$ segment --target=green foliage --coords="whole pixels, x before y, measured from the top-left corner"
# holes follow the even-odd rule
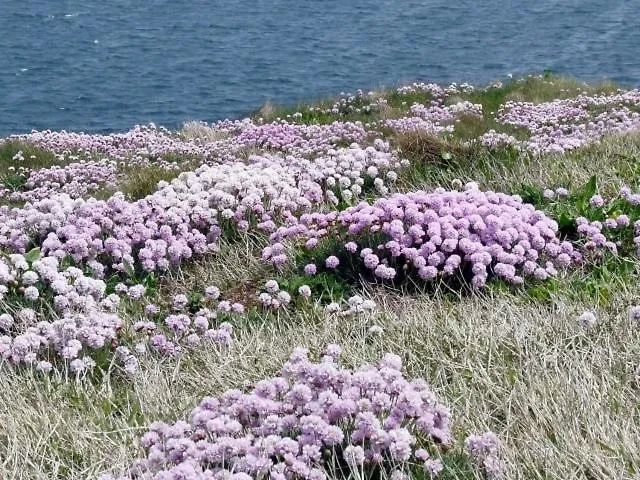
[[[41,255],[41,251],[39,247],[35,247],[28,252],[24,255],[25,260],[31,265],[32,264],[36,261],[40,259]]]
[[[8,172],[0,179],[0,183],[2,183],[7,190],[16,191],[20,191],[25,185],[27,181],[27,177],[25,174],[18,172]]]
[[[312,298],[325,302],[332,302],[350,296],[357,286],[342,281],[334,276],[329,272],[321,272],[313,276],[297,275],[289,277],[280,277],[276,279],[282,289],[292,293],[293,295],[297,295],[299,288],[304,285],[308,285],[312,292]]]
[[[596,221],[603,222],[608,218],[616,218],[622,214],[628,215],[631,221],[631,226],[605,230],[606,237],[617,244],[617,254],[605,250],[600,258],[586,259],[585,265],[578,269],[571,270],[564,278],[548,280],[542,283],[526,287],[526,293],[532,298],[546,302],[561,298],[581,301],[588,300],[597,304],[607,304],[611,302],[617,290],[628,286],[635,282],[638,274],[636,246],[633,241],[634,235],[633,221],[640,219],[640,207],[634,206],[622,198],[616,198],[600,208],[590,205],[590,199],[599,192],[598,178],[594,175],[584,185],[571,191],[566,198],[545,199],[541,188],[523,184],[520,191],[524,201],[532,204],[557,221],[559,237],[580,245],[584,241],[577,231],[577,219],[582,216],[591,222]]]
[[[121,180],[118,184],[117,189],[123,193],[129,200],[137,200],[145,197],[155,192],[160,181],[165,181],[169,182],[175,178],[184,171],[190,170],[195,165],[191,162],[174,159],[175,163],[180,163],[180,168],[170,170],[159,166],[153,165],[141,168],[132,168],[126,167],[120,174]]]
[[[430,92],[419,91],[407,93],[400,93],[394,89],[385,95],[385,98],[389,106],[400,109],[408,109],[412,105],[418,103],[418,104],[429,105],[434,98]]]

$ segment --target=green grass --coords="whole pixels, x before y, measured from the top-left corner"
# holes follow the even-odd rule
[[[164,181],[169,182],[178,176],[182,172],[192,170],[196,164],[192,162],[187,161],[180,163],[179,168],[169,170],[152,164],[144,167],[138,167],[124,168],[119,174],[120,180],[114,189],[123,193],[128,200],[137,200],[145,197],[155,192],[160,181]]]
[[[8,140],[10,141],[0,142],[0,182],[4,187],[13,192],[22,190],[27,180],[30,171],[61,164],[68,163],[67,161],[62,161],[51,152],[18,141]],[[23,203],[8,200],[10,199],[0,197],[0,205],[6,205],[10,207],[19,206]],[[21,151],[24,158],[23,161],[14,160],[14,157]]]
[[[2,178],[11,172],[11,167],[16,169],[22,168],[30,170],[50,167],[54,165],[59,165],[60,161],[54,153],[39,148],[22,142],[10,140],[0,144],[0,178]],[[22,152],[24,160],[20,162],[13,159],[19,152]]]
[[[455,137],[464,140],[473,139],[492,129],[510,134],[522,139],[525,134],[522,130],[500,124],[494,120],[501,105],[510,100],[537,103],[544,102],[559,98],[568,98],[582,92],[589,94],[614,93],[618,87],[613,83],[605,81],[593,84],[586,84],[571,78],[553,75],[547,72],[543,75],[537,75],[519,80],[514,79],[506,81],[499,87],[478,88],[472,92],[458,94],[447,98],[444,104],[451,104],[466,100],[483,106],[484,118],[480,119],[472,116],[463,116],[456,124]],[[434,97],[428,92],[418,92],[400,93],[394,88],[383,88],[375,91],[373,97],[360,97],[352,104],[356,109],[371,104],[376,105],[376,99],[381,98],[387,103],[381,107],[374,108],[368,113],[358,113],[342,110],[338,113],[326,112],[340,99],[336,98],[320,100],[310,103],[284,107],[274,105],[268,102],[261,108],[249,113],[250,117],[256,119],[261,118],[266,122],[280,119],[303,124],[327,124],[336,121],[360,121],[365,124],[392,118],[398,118],[409,115],[409,108],[415,103],[429,105]],[[293,118],[294,113],[302,113],[301,118]]]

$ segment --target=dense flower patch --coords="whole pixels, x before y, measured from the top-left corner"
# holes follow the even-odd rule
[[[197,158],[211,161],[234,158],[239,151],[254,148],[260,148],[305,156],[325,152],[335,147],[339,143],[362,142],[371,136],[359,122],[342,122],[338,121],[325,125],[300,125],[282,120],[264,124],[245,119],[240,121],[222,121],[208,127],[213,139],[189,139],[161,127],[151,126],[138,126],[125,133],[102,135],[93,135],[81,133],[44,131],[12,136],[12,140],[23,141],[58,154],[79,154],[90,158],[97,157],[128,163],[126,165],[147,165],[152,162],[155,167],[174,168],[173,158]]]
[[[292,237],[302,236],[306,241],[307,248],[314,248],[319,237],[341,238],[346,242],[345,249],[362,268],[381,280],[393,280],[401,270],[405,274],[414,273],[423,280],[431,280],[443,275],[449,276],[462,270],[475,287],[484,286],[489,276],[496,276],[514,284],[522,283],[528,275],[541,281],[556,273],[556,267],[565,267],[582,258],[569,242],[560,240],[557,235],[558,227],[557,223],[516,196],[480,191],[472,183],[463,191],[447,191],[438,188],[433,193],[421,192],[399,194],[377,200],[372,204],[362,202],[341,212],[301,216],[301,227],[288,229]],[[337,257],[328,257],[323,266],[328,269],[339,268]],[[268,247],[269,256],[274,262],[273,247]],[[281,237],[271,238],[280,241]]]
[[[403,376],[401,357],[389,353],[376,365],[366,365],[354,371],[343,367],[337,361],[342,351],[338,345],[329,345],[320,363],[310,362],[306,349],[298,348],[281,370],[280,376],[259,381],[250,393],[230,390],[217,397],[206,397],[191,413],[189,422],[179,421],[173,425],[154,423],[140,441],[146,456],[135,462],[126,478],[167,479],[239,479],[261,478],[284,479],[316,479],[348,477],[350,473],[368,478],[373,472],[383,470],[388,476],[420,470],[433,479],[446,467],[443,461],[453,441],[451,414],[422,379],[408,380]],[[500,466],[496,455],[499,444],[494,434],[468,437],[465,445],[471,456],[480,460],[481,468],[491,475],[499,474]],[[114,479],[107,475],[102,480]]]
[[[481,140],[486,145],[494,147],[498,145],[511,145],[535,154],[552,153],[562,153],[600,140],[604,135],[622,133],[640,130],[640,90],[631,90],[608,95],[598,95],[592,96],[581,94],[573,98],[555,100],[538,104],[508,101],[498,111],[497,120],[502,124],[519,128],[527,132],[528,140],[519,140],[512,136],[492,131],[482,136]]]
[[[115,348],[115,360],[129,373],[134,373],[138,363],[136,356],[149,351],[171,356],[179,354],[185,349],[203,344],[227,345],[231,342],[232,326],[226,322],[215,322],[219,312],[227,317],[244,310],[242,305],[219,300],[217,296],[209,295],[207,304],[212,308],[205,307],[192,314],[185,310],[187,300],[174,302],[173,311],[163,314],[152,303],[146,306],[144,319],[128,325],[118,315],[118,306],[124,302],[144,302],[145,287],[139,284],[128,286],[121,283],[115,286],[116,293],[106,294],[107,286],[104,281],[85,275],[82,270],[72,266],[64,267],[56,257],[31,258],[12,253],[7,260],[0,258],[0,305],[4,306],[0,319],[0,357],[15,365],[32,365],[46,374],[56,363],[74,373],[83,373],[104,360],[108,364]]]
[[[388,148],[388,144],[378,141],[375,147],[362,148],[356,145],[332,151],[313,160],[298,157],[254,156],[249,161],[200,166],[196,171],[184,173],[169,184],[161,183],[157,192],[136,202],[129,202],[119,193],[104,201],[75,199],[63,194],[17,208],[0,207],[0,247],[12,252],[23,253],[34,243],[41,245],[43,253],[61,259],[69,255],[76,262],[99,262],[106,269],[125,271],[127,263],[146,271],[163,270],[197,254],[214,250],[226,222],[245,232],[251,226],[266,232],[276,230],[281,224],[295,222],[296,215],[313,211],[324,203],[337,204],[359,196],[368,180],[380,192],[386,192],[385,182],[392,182],[396,177],[394,170],[404,165]]]
[[[24,182],[17,188],[9,188],[5,185],[0,185],[0,198],[5,197],[12,201],[31,202],[48,198],[54,195],[62,193],[67,195],[71,198],[80,198],[100,188],[108,188],[115,185],[117,178],[117,167],[114,161],[102,160],[100,161],[80,161],[61,166],[53,166],[49,168],[43,168],[27,172],[19,171],[19,175],[24,178]]]

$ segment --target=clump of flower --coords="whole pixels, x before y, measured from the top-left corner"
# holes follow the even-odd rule
[[[128,475],[158,478],[221,478],[326,479],[337,468],[367,473],[380,469],[390,475],[403,465],[418,463],[435,474],[441,469],[442,448],[452,443],[450,410],[440,402],[424,380],[404,378],[400,356],[388,354],[376,365],[366,365],[356,370],[345,369],[338,363],[341,348],[331,345],[320,363],[311,362],[305,349],[296,349],[277,377],[259,381],[249,394],[231,389],[218,397],[206,397],[191,413],[189,422],[179,421],[172,425],[156,422],[139,441],[146,454],[134,463]],[[495,453],[486,440],[478,447],[474,436],[467,441],[472,455]]]
[[[325,263],[326,267],[330,269],[334,269],[338,267],[339,263],[339,259],[335,256],[330,256],[326,259]]]
[[[291,296],[288,292],[281,290],[276,280],[270,280],[265,283],[264,289],[267,291],[259,293],[258,298],[263,307],[273,309],[285,309],[291,302]]]
[[[291,233],[291,237],[335,236],[355,241],[362,247],[359,253],[351,253],[361,259],[364,269],[380,280],[394,280],[401,271],[427,281],[461,272],[468,275],[473,286],[481,288],[492,275],[513,284],[521,284],[526,277],[544,280],[557,274],[557,267],[566,267],[582,258],[570,242],[558,239],[558,224],[531,205],[524,203],[520,197],[500,193],[479,191],[476,184],[468,184],[463,191],[449,191],[439,188],[432,192],[412,192],[379,199],[372,204],[364,202],[341,211],[301,218],[302,226]],[[328,269],[340,268],[340,263],[333,254],[324,261]],[[382,242],[366,246],[373,235]]]
[[[498,452],[500,447],[500,442],[498,437],[492,432],[487,432],[481,435],[470,435],[465,441],[465,447],[468,452],[479,464],[490,479],[496,478],[502,473],[502,466],[498,456]]]
[[[266,282],[264,287],[268,294],[276,294],[279,290],[279,286],[276,280],[270,280]]]
[[[298,290],[299,295],[303,297],[304,298],[310,298],[312,293],[311,289],[307,284],[300,286]]]
[[[579,323],[585,328],[589,329],[595,326],[597,322],[597,318],[595,314],[593,312],[589,311],[584,311],[578,318]]]
[[[341,316],[348,316],[361,315],[373,312],[376,307],[375,301],[368,299],[363,299],[360,295],[355,295],[348,298],[345,303],[344,308],[340,303],[332,302],[325,306],[325,313],[330,315],[337,314]]]

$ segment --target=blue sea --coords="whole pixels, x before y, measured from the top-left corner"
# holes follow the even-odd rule
[[[253,0],[249,1],[159,0],[134,1],[128,0],[0,0],[0,136],[37,129],[72,130],[91,132],[119,131],[150,122],[174,128],[186,120],[215,120],[241,117],[267,101],[289,105],[357,89],[369,89],[412,81],[463,82],[478,84],[548,70],[589,80],[607,78],[628,86],[640,85],[640,0]]]

